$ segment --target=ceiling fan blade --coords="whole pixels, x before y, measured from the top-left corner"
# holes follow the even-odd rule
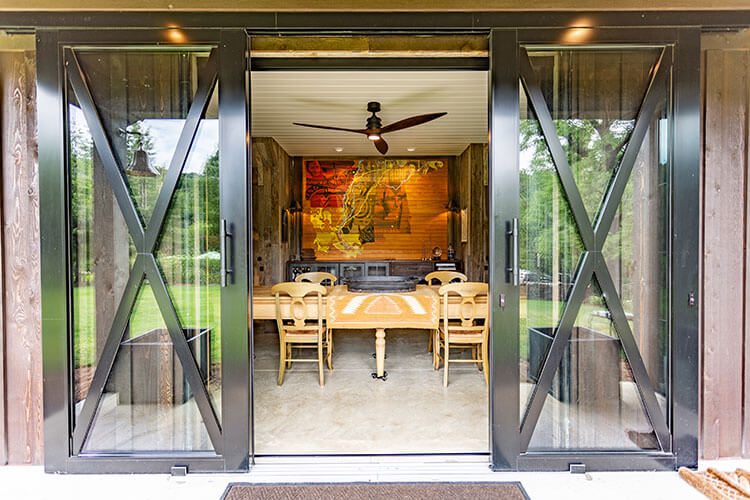
[[[434,113],[414,116],[407,118],[401,120],[385,126],[380,131],[380,133],[384,133],[391,132],[408,128],[423,124],[441,117],[447,114],[447,112],[441,112],[439,113]]]
[[[388,145],[386,141],[381,137],[377,140],[373,141],[376,148],[380,153],[384,155],[387,153],[388,149]]]
[[[299,123],[294,122],[293,124],[299,126],[321,129],[330,130],[351,132],[356,133],[363,134],[367,135],[367,131],[364,129],[352,129],[344,128],[329,126],[318,125]]]

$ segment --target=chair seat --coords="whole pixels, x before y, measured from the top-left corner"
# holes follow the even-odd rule
[[[461,344],[481,344],[483,341],[483,336],[474,334],[474,335],[460,335],[451,334],[450,339],[450,345]],[[444,336],[441,335],[441,339],[444,340]]]
[[[458,343],[473,344],[478,343],[482,343],[484,338],[481,327],[462,327],[458,326],[456,327],[450,326],[449,329],[451,344]],[[440,336],[444,341],[445,335],[444,328],[440,327]]]

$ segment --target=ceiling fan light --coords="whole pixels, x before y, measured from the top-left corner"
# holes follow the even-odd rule
[[[381,139],[381,136],[378,134],[372,133],[368,135],[368,139],[372,141],[377,141]]]

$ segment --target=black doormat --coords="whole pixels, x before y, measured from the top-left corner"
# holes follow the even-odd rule
[[[326,483],[272,484],[230,483],[221,500],[378,500],[420,500],[424,499],[435,500],[469,499],[476,500],[529,500],[528,496],[519,482],[462,482],[448,483],[444,482],[396,483],[361,483]]]

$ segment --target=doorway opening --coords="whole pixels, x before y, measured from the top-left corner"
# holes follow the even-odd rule
[[[254,455],[489,454],[488,211],[488,95],[487,38],[483,36],[449,36],[433,37],[336,37],[253,38],[251,43],[253,310]],[[307,295],[306,324],[321,325],[320,342],[295,343],[293,298],[275,284],[320,281],[324,287]],[[452,292],[441,290],[439,279],[425,280],[436,271],[444,283],[463,282]],[[446,343],[449,372],[445,375]]]

